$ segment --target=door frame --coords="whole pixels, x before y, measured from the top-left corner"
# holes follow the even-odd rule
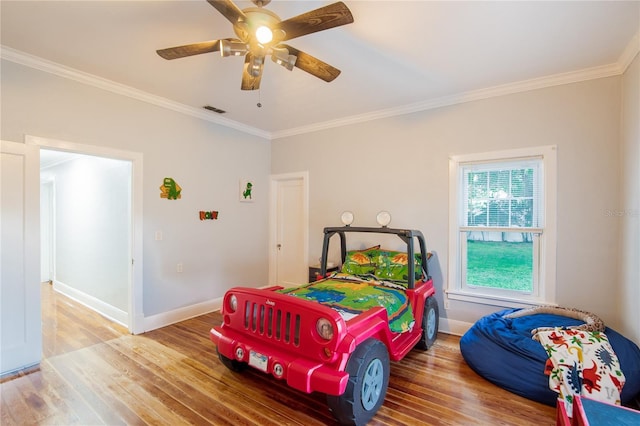
[[[47,265],[47,279],[43,280],[41,269],[41,282],[46,281],[52,281],[55,276],[55,252],[54,248],[55,234],[55,229],[53,225],[55,222],[55,206],[54,202],[55,198],[55,182],[51,180],[44,181],[40,180],[40,216],[42,219],[43,209],[47,209],[46,238],[45,242],[43,239],[45,231],[42,221],[41,223],[40,236],[41,245],[44,244],[48,245],[46,253],[43,252],[43,246],[40,247],[41,259],[41,267],[46,261]],[[47,192],[47,205],[43,207],[42,198],[43,190]],[[45,254],[47,255],[45,259]]]
[[[128,322],[127,326],[130,333],[139,334],[144,332],[143,295],[143,249],[142,245],[143,229],[142,203],[143,189],[143,153],[98,146],[82,144],[48,138],[26,135],[25,140],[26,145],[37,145],[38,149],[43,148],[121,160],[131,162],[131,252],[130,281],[128,298],[129,302]]]
[[[277,259],[277,250],[278,204],[278,199],[280,184],[285,181],[298,180],[302,181],[303,195],[303,207],[302,211],[303,219],[303,257],[308,264],[309,250],[309,232],[308,228],[309,220],[309,174],[306,170],[305,172],[296,172],[280,174],[275,174],[270,176],[270,193],[269,216],[269,248],[268,252],[269,258],[269,285],[276,285]]]

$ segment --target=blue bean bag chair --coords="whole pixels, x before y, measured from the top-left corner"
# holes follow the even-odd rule
[[[477,321],[460,339],[460,349],[464,359],[475,372],[494,384],[523,397],[551,406],[556,406],[557,394],[549,388],[549,376],[544,374],[545,365],[548,357],[543,347],[539,342],[532,339],[531,330],[540,327],[566,327],[584,324],[581,320],[553,314],[536,314],[513,318],[504,318],[504,316],[519,309],[507,309],[486,316]],[[640,393],[640,350],[636,344],[615,331],[607,327],[605,333],[618,359],[626,381],[621,394],[621,402],[626,405]]]

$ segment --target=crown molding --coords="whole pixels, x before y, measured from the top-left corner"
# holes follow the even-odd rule
[[[614,76],[621,75],[626,68],[617,63],[571,72],[564,73],[543,77],[476,90],[401,106],[394,108],[379,110],[335,120],[328,121],[272,133],[272,139],[276,139],[291,136],[380,119],[402,115],[464,103],[555,86]]]
[[[395,107],[289,129],[271,132],[245,125],[236,121],[214,116],[207,112],[118,83],[28,54],[5,46],[0,45],[0,58],[46,72],[149,103],[178,112],[208,121],[268,140],[272,140],[339,127],[418,112],[474,101],[561,85],[620,75],[625,72],[640,50],[640,29],[627,45],[617,62],[607,65],[500,85]]]
[[[62,77],[135,99],[198,118],[246,133],[269,140],[271,139],[271,134],[263,130],[248,126],[233,120],[226,119],[222,117],[214,116],[209,112],[142,91],[122,84],[87,73],[10,48],[0,44],[0,58]]]
[[[625,49],[618,60],[621,70],[621,74],[623,74],[631,64],[640,51],[640,27],[634,36],[631,40],[630,40]]]

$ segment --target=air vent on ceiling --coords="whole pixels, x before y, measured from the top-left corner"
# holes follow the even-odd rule
[[[207,105],[202,108],[215,112],[219,114],[223,114],[227,112],[223,110],[209,105]]]

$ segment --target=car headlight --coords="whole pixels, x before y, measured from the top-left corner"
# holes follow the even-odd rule
[[[228,300],[228,307],[231,313],[235,312],[237,309],[237,305],[238,303],[237,298],[235,295],[231,295]]]
[[[331,322],[325,318],[321,318],[317,320],[316,329],[322,339],[329,340],[332,338],[334,333],[333,326]]]

